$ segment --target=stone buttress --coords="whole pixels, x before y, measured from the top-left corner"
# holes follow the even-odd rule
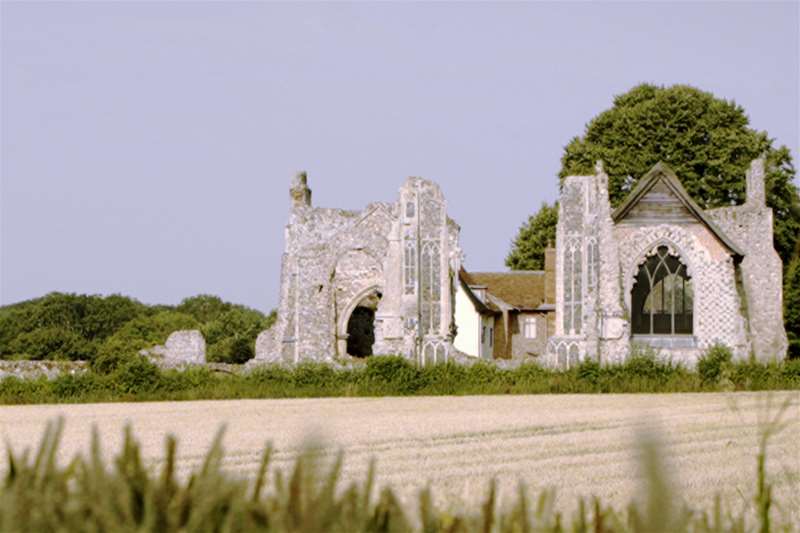
[[[621,293],[619,262],[608,193],[608,178],[599,162],[594,176],[567,176],[562,183],[557,230],[556,263],[556,334],[549,340],[544,365],[569,367],[586,358],[602,361],[620,360],[627,355],[629,328],[624,314]]]
[[[743,294],[743,313],[747,322],[747,329],[753,355],[760,361],[782,359],[788,348],[788,341],[783,322],[783,273],[781,260],[773,245],[773,210],[766,206],[765,183],[765,160],[761,158],[753,161],[746,177],[746,201],[743,205],[706,210],[709,216],[745,253],[737,280],[738,288]]]

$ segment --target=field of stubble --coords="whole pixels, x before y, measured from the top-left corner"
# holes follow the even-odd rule
[[[713,494],[718,492],[737,510],[754,493],[760,424],[787,398],[792,402],[784,418],[788,425],[770,443],[767,468],[776,488],[776,500],[790,519],[800,520],[800,393],[739,393],[719,394],[498,396],[252,400],[0,407],[0,438],[17,450],[36,445],[46,422],[61,414],[67,423],[60,452],[62,460],[88,450],[92,426],[97,426],[107,459],[119,449],[124,426],[129,422],[143,446],[143,455],[158,465],[165,436],[171,432],[179,437],[179,468],[184,472],[199,464],[219,425],[226,424],[226,467],[240,475],[254,474],[264,445],[270,441],[275,448],[276,467],[288,467],[308,439],[324,443],[326,453],[345,452],[344,479],[364,478],[370,458],[376,459],[378,485],[391,484],[406,501],[412,501],[418,490],[430,484],[435,500],[446,505],[469,505],[484,498],[490,478],[497,478],[501,499],[516,491],[521,480],[532,494],[543,488],[556,488],[556,506],[569,513],[579,496],[596,495],[621,509],[639,490],[637,437],[647,428],[657,431],[663,446],[663,460],[678,495],[694,508],[710,508]]]

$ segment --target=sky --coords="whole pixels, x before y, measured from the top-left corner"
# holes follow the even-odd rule
[[[406,176],[421,176],[438,181],[447,199],[449,215],[461,225],[461,242],[469,271],[501,270],[518,226],[543,203],[556,200],[559,163],[564,146],[619,95],[640,82],[693,85],[744,106],[754,128],[766,131],[797,158],[800,111],[800,15],[797,3],[434,3],[310,3],[112,2],[0,3],[0,303],[4,305],[55,291],[97,294],[123,293],[148,303],[175,304],[192,294],[211,294],[266,311],[276,306],[292,175],[306,169],[316,206],[360,209],[372,201],[394,201]]]

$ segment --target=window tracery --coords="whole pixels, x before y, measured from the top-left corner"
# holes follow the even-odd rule
[[[421,313],[423,334],[439,334],[441,322],[441,272],[440,249],[438,241],[425,241],[421,253],[421,277],[420,281],[421,295]]]
[[[580,238],[572,238],[568,242],[564,252],[564,308],[563,325],[564,333],[570,335],[580,334],[582,329],[582,307],[583,289],[582,285],[583,261]]]
[[[692,281],[688,274],[686,265],[667,246],[661,245],[651,254],[640,267],[636,276],[631,296],[632,320],[633,334],[664,335],[693,334],[693,309],[694,297]]]
[[[404,290],[405,294],[414,294],[416,290],[416,269],[417,265],[416,256],[416,241],[412,239],[406,239],[404,249],[404,261],[403,265],[404,277]]]

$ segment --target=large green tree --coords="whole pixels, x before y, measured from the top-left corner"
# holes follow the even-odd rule
[[[784,317],[786,329],[790,344],[789,352],[791,357],[800,358],[800,244],[796,249],[794,258],[789,262],[784,279]]]
[[[592,174],[596,160],[603,160],[605,169],[609,176],[609,192],[612,206],[618,205],[639,179],[657,162],[663,161],[673,168],[687,190],[702,207],[710,208],[744,203],[745,197],[745,174],[752,159],[766,154],[767,166],[766,190],[768,204],[774,210],[774,244],[784,263],[788,264],[800,234],[800,200],[794,183],[795,171],[789,151],[785,146],[776,146],[766,133],[752,129],[745,111],[736,103],[717,98],[710,93],[685,85],[665,87],[642,84],[615,98],[614,105],[591,120],[582,136],[573,138],[565,148],[559,177]],[[536,248],[524,238],[530,233],[524,224],[508,256],[521,255],[516,250]],[[538,255],[531,262],[542,261]]]
[[[543,202],[538,211],[529,217],[527,221],[521,225],[517,235],[512,244],[512,248],[505,260],[506,266],[513,270],[542,270],[544,266],[544,253],[547,246],[555,242],[558,213],[557,205],[550,205]]]

